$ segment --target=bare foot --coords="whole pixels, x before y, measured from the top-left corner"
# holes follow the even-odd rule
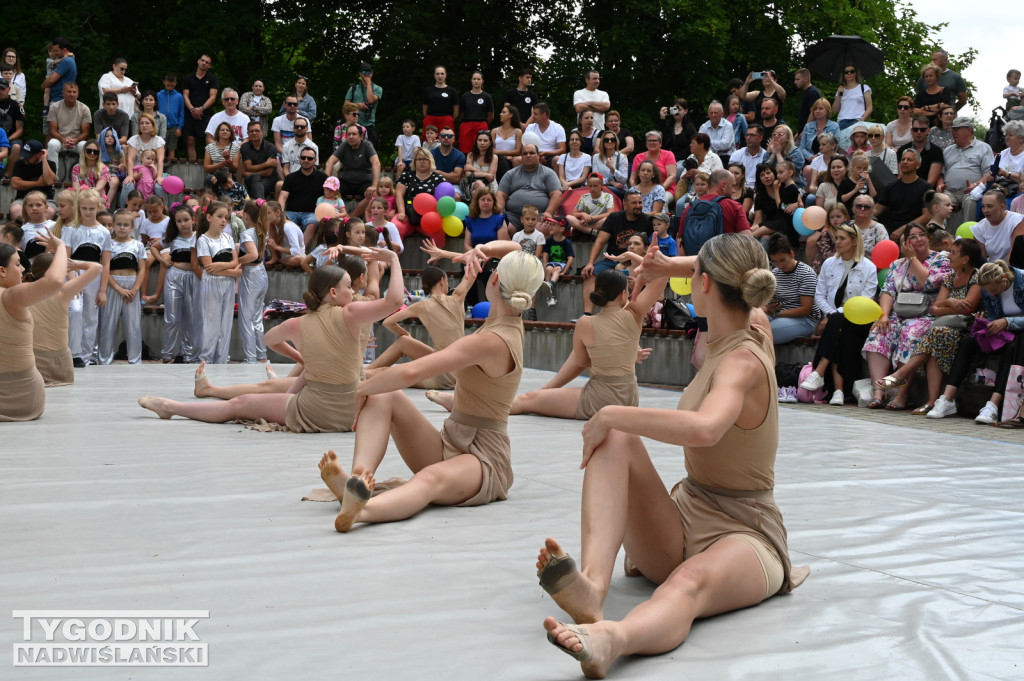
[[[612,651],[611,641],[603,622],[585,627],[562,624],[553,617],[549,617],[544,620],[543,625],[547,632],[547,639],[555,646],[581,662],[581,668],[585,676],[592,679],[603,679],[616,656]]]
[[[344,497],[345,486],[348,476],[343,469],[334,450],[329,450],[322,458],[318,465],[322,479],[328,487],[335,495],[340,503]]]
[[[341,510],[335,521],[335,529],[340,532],[348,532],[354,523],[360,511],[365,507],[371,496],[376,483],[372,474],[361,469],[355,469],[346,482]]]
[[[208,378],[205,374],[205,361],[202,361],[197,369],[195,373],[195,377],[194,396],[198,398],[203,398],[209,396],[209,382]]]
[[[452,393],[435,390],[429,390],[425,392],[425,396],[428,400],[445,408],[449,412],[451,412],[453,408],[454,398]]]
[[[267,378],[272,380],[279,378],[270,362],[268,361],[265,365],[266,372]]]
[[[587,624],[602,620],[605,591],[578,570],[573,560],[554,539],[548,538],[539,553],[536,565],[541,586],[548,592],[556,603],[578,624]]]
[[[145,396],[139,398],[138,402],[141,407],[151,410],[155,413],[162,419],[170,419],[174,413],[167,408],[168,400],[158,397]]]

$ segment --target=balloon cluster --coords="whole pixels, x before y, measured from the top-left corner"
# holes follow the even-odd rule
[[[798,234],[806,236],[824,227],[827,221],[827,213],[824,208],[817,206],[812,206],[805,208],[797,208],[794,212],[792,216],[793,225]]]
[[[900,256],[900,250],[896,242],[887,239],[879,242],[874,246],[871,255],[871,259],[877,268],[879,289],[881,288],[888,274],[890,265]]]
[[[435,190],[433,197],[428,193],[420,193],[413,198],[413,209],[421,216],[420,223],[422,231],[436,242],[443,242],[444,236],[459,237],[463,231],[463,221],[469,214],[469,208],[467,204],[454,200],[455,188],[450,182],[441,182]]]

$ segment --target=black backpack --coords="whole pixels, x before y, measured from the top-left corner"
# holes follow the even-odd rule
[[[727,197],[720,195],[711,200],[703,200],[699,199],[690,205],[682,228],[683,230],[682,238],[684,250],[687,255],[696,255],[706,241],[722,233],[723,227],[723,213],[720,202]]]

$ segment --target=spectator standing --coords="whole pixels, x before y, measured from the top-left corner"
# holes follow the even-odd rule
[[[18,100],[20,105],[24,104],[23,98],[27,92],[27,84],[26,79],[21,67],[20,58],[16,50],[10,46],[4,49],[0,63],[0,69],[5,68],[9,68],[13,69],[15,75],[10,81],[11,85],[20,90],[22,98]]]
[[[459,107],[458,94],[455,88],[446,83],[447,73],[445,66],[439,65],[434,68],[434,77],[435,83],[424,90],[422,108],[424,130],[429,125],[433,125],[441,131],[445,126],[454,129],[455,121],[459,113]]]
[[[589,69],[585,75],[585,88],[575,92],[573,98],[574,109],[578,115],[585,111],[594,111],[594,124],[596,129],[603,130],[605,126],[605,115],[610,109],[610,98],[607,92],[598,89],[600,82],[600,73],[594,69]]]
[[[541,100],[537,92],[532,89],[532,71],[527,68],[519,69],[517,87],[506,90],[504,94],[504,102],[514,106],[521,121],[522,129],[532,122],[532,109]]]
[[[837,90],[832,107],[841,130],[851,126],[859,122],[868,120],[873,110],[871,88],[863,83],[856,66],[850,65],[843,68],[843,76],[841,84]]]
[[[98,82],[99,100],[102,107],[104,94],[111,93],[115,95],[120,109],[130,120],[135,112],[140,96],[136,82],[126,75],[128,67],[127,61],[122,57],[116,57],[112,62],[111,71],[103,75]]]
[[[994,153],[988,144],[975,138],[972,121],[969,117],[963,116],[955,119],[952,124],[953,144],[944,149],[944,175],[936,189],[946,192],[959,208],[950,219],[948,224],[954,231],[962,222],[974,220],[978,202],[970,197],[970,193],[982,179],[994,162]]]
[[[794,84],[797,89],[802,92],[800,107],[798,113],[796,129],[801,131],[805,124],[811,120],[812,108],[822,97],[821,92],[811,83],[811,72],[806,68],[802,68],[797,70],[794,76]],[[802,143],[802,138],[797,140]]]
[[[458,130],[458,150],[467,155],[473,148],[476,142],[477,133],[488,130],[493,119],[494,111],[494,104],[490,94],[483,90],[484,79],[481,71],[475,69],[471,76],[471,90],[463,93],[459,107],[462,117]]]
[[[165,115],[167,120],[166,157],[168,161],[176,161],[176,150],[185,122],[185,105],[183,95],[176,90],[177,76],[172,73],[167,73],[163,80],[164,89],[157,93],[157,109]]]
[[[345,96],[345,104],[356,104],[359,108],[358,123],[366,129],[366,139],[376,148],[381,148],[375,125],[375,119],[378,105],[383,94],[382,87],[373,83],[373,66],[365,61],[359,65],[358,82],[349,87]]]
[[[196,139],[205,140],[207,126],[213,114],[212,109],[220,89],[219,80],[210,70],[212,63],[212,57],[204,52],[198,59],[196,72],[186,77],[183,86],[183,97],[186,110],[184,132],[186,137],[188,161],[192,162],[196,161]]]
[[[45,90],[49,87],[49,106],[64,98],[63,89],[65,84],[77,82],[77,65],[69,42],[66,38],[58,37],[51,44],[51,55],[55,62],[53,73],[49,74],[41,86]]]
[[[917,93],[913,101],[915,114],[927,116],[931,122],[935,122],[941,110],[943,104],[952,106],[955,101],[955,94],[939,84],[940,69],[934,64],[930,63],[921,68],[921,77],[925,84]]]
[[[316,117],[318,111],[316,101],[312,96],[308,94],[308,78],[303,75],[298,75],[295,82],[294,91],[290,94],[296,99],[298,108],[298,113],[306,118],[311,123]],[[282,107],[280,113],[287,113],[286,107]]]
[[[0,127],[6,135],[10,148],[9,155],[7,159],[4,177],[4,183],[8,182],[12,176],[14,166],[20,157],[24,132],[24,121],[25,117],[23,106],[10,96],[10,84],[7,78],[0,78]]]
[[[956,100],[954,106],[956,110],[960,110],[966,105],[968,95],[965,81],[960,74],[947,68],[948,60],[948,52],[939,48],[932,53],[931,62],[939,69],[938,85],[955,95]],[[916,91],[921,92],[927,88],[923,77],[916,82]]]
[[[770,99],[776,102],[776,111],[780,110],[787,96],[785,89],[776,80],[776,73],[770,69],[760,72],[750,72],[746,79],[736,91],[738,97],[752,105],[752,110],[745,114],[748,123],[756,122],[763,123],[763,102]],[[753,81],[758,79],[762,80],[763,87],[761,91],[750,91],[749,87]]]
[[[252,86],[252,90],[241,95],[238,106],[241,112],[249,116],[250,120],[260,123],[264,138],[269,134],[269,116],[273,109],[271,100],[265,93],[265,83],[260,79],[254,79]]]

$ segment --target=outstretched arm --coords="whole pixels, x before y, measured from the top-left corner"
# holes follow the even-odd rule
[[[573,337],[573,349],[559,370],[541,389],[554,389],[561,388],[581,374],[591,363],[589,355],[581,337],[584,333],[589,332],[592,336],[592,331],[589,317],[583,317],[578,321]]]
[[[62,303],[66,305],[102,273],[102,267],[99,263],[93,262],[89,262],[69,261],[67,270],[77,272],[79,275],[65,282],[62,286],[59,294],[61,298]]]

